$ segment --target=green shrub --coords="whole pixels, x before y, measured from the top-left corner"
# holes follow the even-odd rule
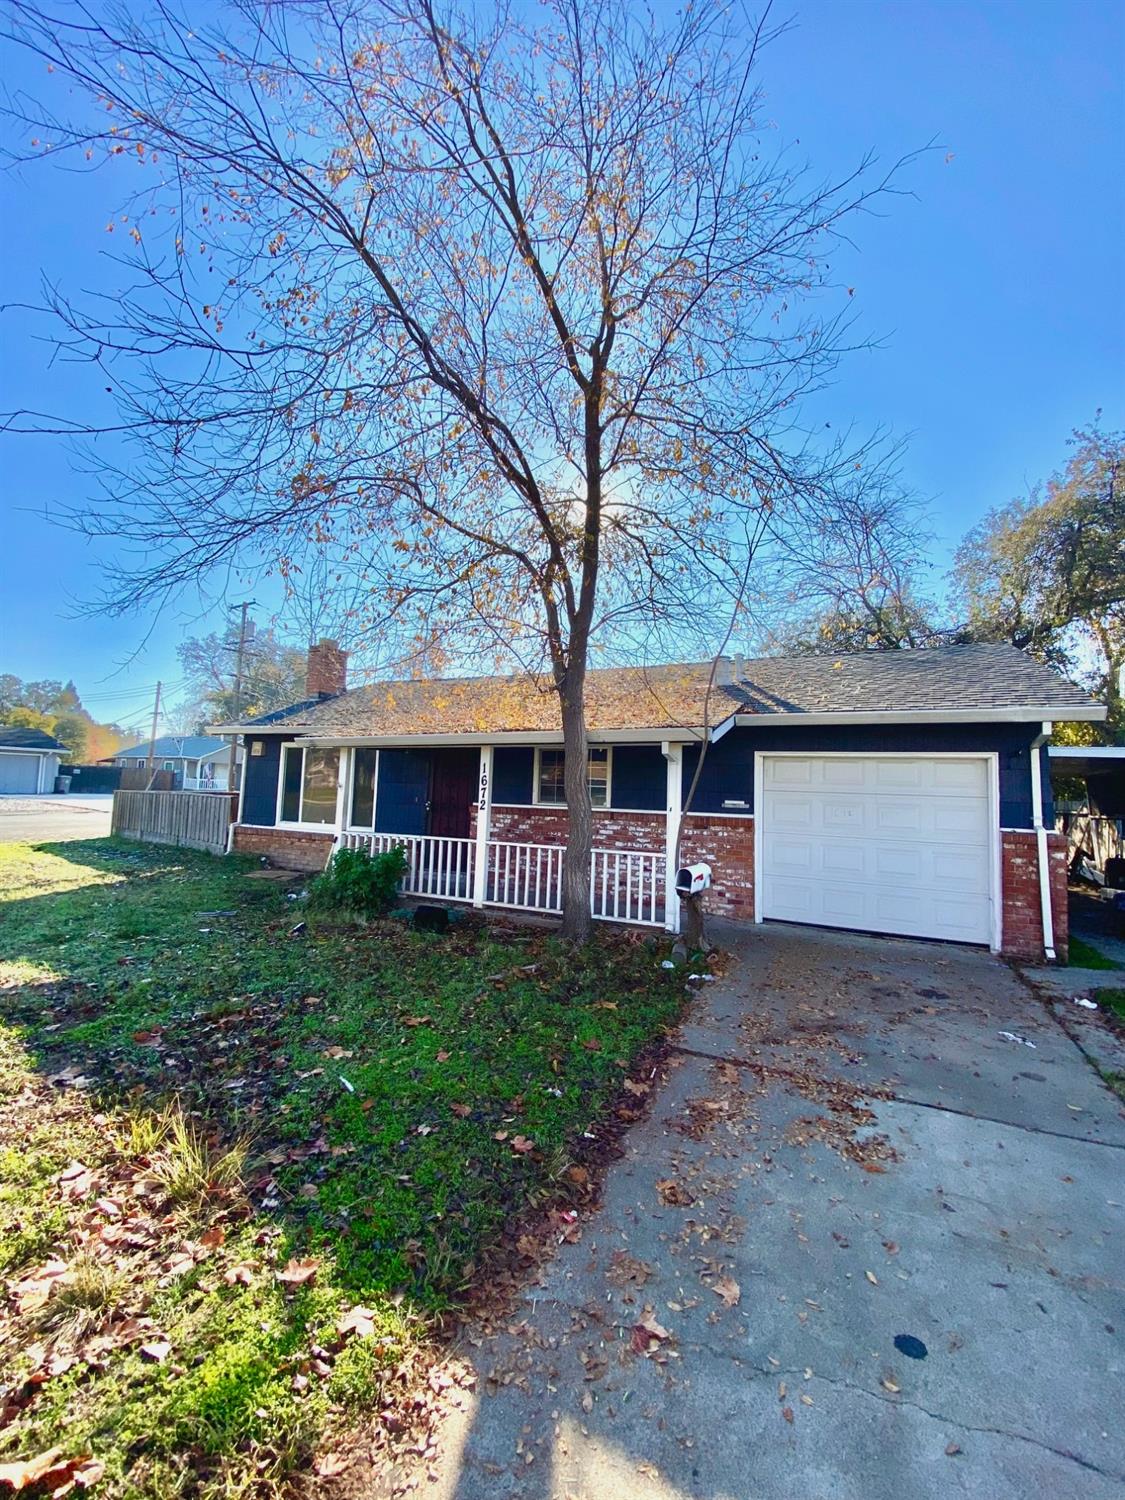
[[[310,898],[314,904],[326,907],[344,907],[371,914],[383,914],[390,910],[398,898],[398,886],[408,868],[406,853],[402,846],[397,846],[387,851],[373,856],[364,848],[338,850],[324,873],[316,878],[311,887]]]

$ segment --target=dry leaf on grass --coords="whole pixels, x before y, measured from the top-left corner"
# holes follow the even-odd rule
[[[337,1332],[343,1336],[353,1332],[362,1339],[374,1334],[376,1313],[370,1309],[357,1305],[342,1315],[337,1323]]]
[[[511,1147],[512,1151],[518,1154],[528,1154],[534,1150],[534,1141],[527,1137],[522,1135],[516,1135],[511,1142]]]
[[[314,1466],[317,1477],[328,1478],[336,1477],[346,1470],[348,1463],[346,1456],[338,1453],[329,1453],[320,1456],[316,1461]]]
[[[467,1118],[472,1112],[470,1105],[455,1102],[450,1104],[450,1109],[453,1114],[459,1118]]]
[[[253,1279],[255,1268],[252,1263],[243,1261],[229,1268],[224,1273],[224,1281],[229,1285],[241,1284],[250,1285]]]
[[[284,1269],[275,1273],[277,1281],[289,1286],[300,1286],[311,1280],[319,1266],[319,1261],[315,1259],[298,1260],[294,1258],[289,1260]]]
[[[101,1479],[105,1465],[86,1454],[65,1458],[60,1457],[63,1449],[55,1447],[30,1459],[0,1465],[0,1483],[8,1486],[14,1492],[35,1487],[50,1494],[54,1500],[60,1500],[76,1488],[87,1489]]]

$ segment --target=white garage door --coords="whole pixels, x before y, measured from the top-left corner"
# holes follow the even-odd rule
[[[767,756],[762,757],[761,912],[763,917],[844,928],[988,944],[992,935],[991,856],[992,837],[987,763],[982,759],[896,756]]]
[[[35,794],[38,790],[39,766],[40,757],[31,755],[0,753],[0,794]]]

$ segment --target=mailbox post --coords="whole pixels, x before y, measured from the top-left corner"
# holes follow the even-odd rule
[[[704,945],[703,916],[701,903],[703,894],[711,885],[711,867],[708,863],[698,862],[678,869],[675,884],[675,890],[680,902],[683,919],[682,939],[688,952],[702,949]]]

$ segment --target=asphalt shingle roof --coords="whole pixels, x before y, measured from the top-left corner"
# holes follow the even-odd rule
[[[21,726],[0,725],[0,747],[23,749],[30,751],[52,751],[65,752],[65,748],[59,741],[40,729]]]
[[[1015,709],[1050,710],[1055,717],[1091,708],[1090,696],[1023,653],[1006,645],[966,645],[924,650],[760,659],[728,665],[713,690],[707,718],[712,727],[736,712],[754,715],[893,712]],[[284,729],[307,735],[343,737],[552,732],[561,730],[559,705],[549,678],[474,677],[386,682],[360,687],[328,699],[306,701],[247,722],[263,729]],[[587,682],[588,723],[591,731],[699,728],[703,724],[711,662],[591,670]]]
[[[191,759],[214,754],[228,748],[227,742],[217,737],[198,735],[183,736],[164,736],[156,739],[153,754],[158,757],[171,758],[185,757]],[[147,759],[149,752],[149,742],[145,741],[137,745],[116,752],[112,759]]]
[[[970,644],[923,649],[765,659],[744,663],[738,687],[747,700],[746,713],[896,712],[1017,708],[1088,709],[1092,702],[1088,694],[1018,649],[1004,644]]]

